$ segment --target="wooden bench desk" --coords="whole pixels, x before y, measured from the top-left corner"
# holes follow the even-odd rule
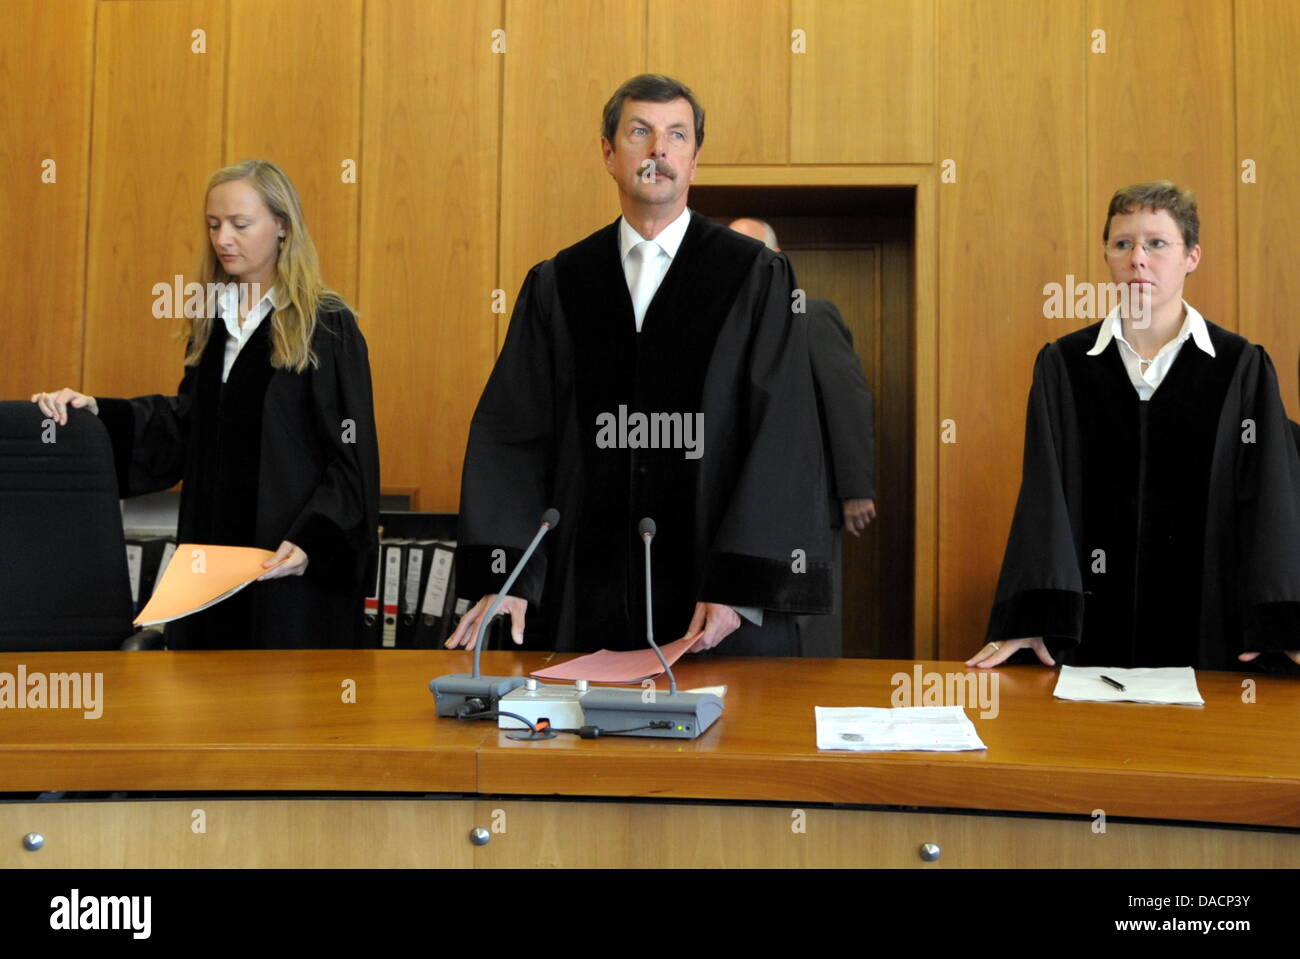
[[[0,709],[0,862],[0,866],[367,865],[506,865],[1285,866],[1300,863],[1300,682],[1255,676],[1254,702],[1243,701],[1242,674],[1200,673],[1204,708],[1072,703],[1052,699],[1055,671],[1029,666],[999,669],[997,716],[983,719],[974,703],[967,710],[988,750],[963,753],[822,753],[815,746],[813,706],[889,706],[896,674],[915,675],[913,661],[692,658],[679,665],[680,687],[727,684],[726,713],[695,742],[611,737],[520,744],[489,723],[436,718],[427,681],[442,673],[468,671],[471,656],[460,651],[342,651],[0,654],[0,674],[103,673],[102,716],[89,720],[80,709]],[[551,654],[485,653],[484,672],[514,674],[541,667]],[[127,795],[37,802],[31,794],[54,790]],[[19,840],[32,831],[44,835],[44,847],[29,853]],[[928,841],[941,849],[937,863],[922,862],[917,850]],[[925,662],[923,672],[966,672],[960,664]],[[475,826],[489,830],[485,846],[469,841]]]

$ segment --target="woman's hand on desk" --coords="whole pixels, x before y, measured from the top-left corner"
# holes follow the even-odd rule
[[[307,554],[299,547],[288,541],[283,541],[273,557],[264,562],[264,567],[275,567],[258,578],[258,582],[282,577],[303,575],[308,564]]]
[[[461,646],[471,650],[475,647],[480,622],[490,606],[497,598],[497,594],[489,594],[481,599],[463,616],[454,632],[445,642],[445,648],[456,648]],[[511,628],[512,638],[516,645],[522,645],[527,601],[516,596],[507,596],[498,610],[497,615],[509,614],[511,618]]]
[[[1243,662],[1250,662],[1256,659],[1261,654],[1255,650],[1250,652],[1244,652],[1239,655],[1238,659]],[[1286,650],[1282,652],[1298,665],[1300,665],[1300,650]]]
[[[1007,640],[987,643],[970,659],[964,665],[990,668],[1001,664],[1020,649],[1028,647],[1033,649],[1039,659],[1044,665],[1055,666],[1055,662],[1046,647],[1042,637],[1034,637]]]
[[[77,392],[69,388],[52,393],[44,392],[34,394],[31,399],[45,415],[54,419],[57,425],[67,425],[67,409],[69,405],[75,408],[86,408],[93,414],[98,415],[98,408],[95,398]]]

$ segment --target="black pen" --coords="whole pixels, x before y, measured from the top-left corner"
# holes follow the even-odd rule
[[[1117,690],[1122,691],[1126,691],[1126,687],[1120,683],[1106,676],[1103,675],[1098,678]]]

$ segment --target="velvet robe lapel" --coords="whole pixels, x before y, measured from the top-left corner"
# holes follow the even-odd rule
[[[271,316],[265,317],[238,354],[224,385],[221,377],[228,334],[222,322],[215,323],[201,361],[199,389],[208,397],[197,404],[200,419],[196,425],[200,468],[194,476],[209,488],[205,495],[187,498],[194,508],[194,534],[204,536],[202,541],[238,545],[250,544],[255,540],[258,511],[258,485],[264,397],[275,370],[271,367]]]
[[[1080,349],[1097,327],[1077,339],[1072,366],[1082,443],[1084,540],[1079,546],[1085,593],[1086,623],[1077,662],[1096,664],[1168,665],[1197,661],[1197,636],[1204,627],[1199,604],[1193,599],[1206,562],[1204,539],[1211,458],[1227,387],[1240,350],[1227,340],[1216,344],[1216,357],[1210,357],[1189,339],[1151,398],[1142,402],[1130,380],[1115,339],[1100,356],[1089,356]]]
[[[583,619],[578,628],[579,648],[642,646],[644,614],[643,560],[635,525],[642,515],[653,515],[661,530],[655,541],[655,622],[668,632],[683,630],[689,620],[701,574],[695,541],[698,523],[710,527],[718,519],[696,515],[697,491],[705,467],[679,449],[600,448],[596,420],[625,406],[629,412],[704,414],[706,375],[721,329],[761,247],[748,251],[742,239],[693,212],[682,242],[646,313],[641,333],[636,332],[630,292],[619,256],[617,221],[556,257],[557,288],[574,350],[574,391],[585,491],[575,536],[574,583],[585,609],[603,612]]]
[[[684,239],[649,307],[640,334],[636,333],[632,304],[618,250],[618,221],[557,256],[557,286],[574,344],[579,423],[595,437],[594,419],[599,412],[616,411],[619,403],[642,402],[642,408],[663,411],[701,410],[703,380],[720,330],[738,290],[753,264],[753,257],[738,257],[722,235],[728,232],[693,211]],[[654,379],[629,379],[628,370],[649,368]]]

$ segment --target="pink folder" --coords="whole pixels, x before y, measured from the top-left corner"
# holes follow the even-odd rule
[[[533,677],[545,680],[573,681],[581,679],[599,683],[620,684],[635,684],[664,674],[663,667],[653,650],[647,647],[643,650],[621,651],[601,650],[549,667],[532,672]],[[701,634],[696,633],[660,647],[670,667],[696,642]]]

